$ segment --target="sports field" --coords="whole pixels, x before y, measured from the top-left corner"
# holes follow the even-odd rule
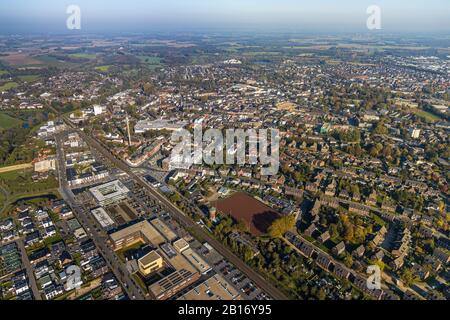
[[[247,194],[242,192],[238,192],[223,200],[220,200],[215,203],[216,208],[219,213],[230,216],[237,222],[244,221],[249,228],[251,233],[254,235],[259,236],[266,233],[268,229],[272,224],[280,215],[275,211],[263,203]]]

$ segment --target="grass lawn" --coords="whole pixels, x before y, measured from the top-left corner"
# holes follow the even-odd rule
[[[6,83],[1,86],[0,87],[0,92],[4,91],[8,91],[9,90],[17,87],[18,85],[18,83],[14,82],[8,82]]]
[[[24,199],[29,201],[33,198],[43,197],[51,195],[57,196],[58,181],[53,177],[49,177],[48,179],[40,181],[33,181],[31,177],[33,169],[27,170],[13,171],[0,174],[0,183],[3,189],[8,192],[8,198],[1,204],[0,211],[0,216],[7,212],[13,204],[20,200]]]
[[[45,201],[46,203],[50,195],[56,198],[60,198],[60,196],[56,189],[50,189],[48,190],[44,190],[40,192],[32,193],[25,193],[17,195],[13,195],[8,198],[0,196],[0,218],[4,217],[6,213],[7,213],[14,209],[13,204],[17,203],[23,199],[36,198],[32,200],[27,200],[28,203],[40,205]]]
[[[374,220],[376,224],[378,224],[382,226],[385,226],[386,224],[386,223],[382,218],[375,214],[372,215]]]
[[[440,120],[441,120],[441,118],[433,114],[423,110],[420,110],[420,109],[415,111],[415,114],[427,121],[430,122],[436,122]]]
[[[3,189],[0,189],[0,207],[1,209],[7,200],[7,195],[5,194]]]
[[[45,239],[44,242],[45,246],[46,246],[50,248],[51,245],[55,243],[59,242],[63,240],[61,236],[58,234],[56,235]]]
[[[105,65],[101,66],[95,67],[95,70],[102,72],[108,72],[112,66],[110,65]]]
[[[9,72],[5,70],[0,70],[0,76],[4,75],[9,74]]]
[[[36,81],[40,79],[40,76],[38,75],[26,75],[22,76],[19,76],[19,78],[21,81],[28,82],[32,82]]]
[[[18,119],[14,118],[4,113],[0,113],[0,128],[7,129],[18,126],[20,126],[22,123],[23,122]]]

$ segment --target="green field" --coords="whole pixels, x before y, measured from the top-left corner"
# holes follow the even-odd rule
[[[57,65],[61,63],[57,58],[49,55],[42,55],[40,56],[36,56],[35,58],[43,64],[53,65]]]
[[[1,86],[0,87],[0,92],[4,91],[8,91],[9,90],[17,87],[18,85],[18,83],[14,82],[8,82],[6,83]]]
[[[6,203],[7,199],[7,191],[5,190],[0,186],[0,212],[1,210]]]
[[[70,57],[81,59],[87,59],[91,60],[96,59],[97,55],[95,54],[80,53],[77,53],[73,54],[69,54]]]
[[[112,66],[110,65],[102,65],[104,66],[99,66],[94,69],[101,72],[108,72]]]
[[[58,192],[56,188],[40,192],[23,194],[17,195],[10,195],[9,193],[7,197],[3,196],[3,199],[0,195],[0,218],[2,218],[16,207],[19,202],[23,201],[29,204],[33,204],[37,206],[42,206],[48,203],[49,199],[53,198],[61,198]],[[3,189],[0,185],[0,193]]]
[[[33,181],[31,175],[32,177],[33,169],[27,170],[14,171],[0,174],[0,187],[3,194],[0,204],[0,216],[12,209],[11,205],[22,199],[29,199],[35,197],[41,197],[52,194],[56,194],[56,189],[58,186],[58,181],[52,175],[47,179],[39,181]]]
[[[27,82],[32,82],[36,81],[40,79],[40,76],[38,75],[23,75],[25,76],[21,76],[17,77],[22,81]]]
[[[281,54],[281,52],[266,52],[262,51],[260,52],[244,52],[243,55],[249,57],[269,56],[276,56]]]
[[[4,75],[9,74],[9,72],[5,70],[0,70],[0,76]]]
[[[7,129],[21,125],[22,122],[18,119],[12,117],[6,114],[2,113],[0,113],[0,128]]]
[[[138,57],[143,63],[150,64],[160,64],[161,60],[161,58],[153,56],[138,56]]]
[[[39,181],[33,181],[32,179],[33,169],[25,169],[27,170],[12,171],[0,174],[0,183],[2,183],[3,188],[8,190],[12,195],[28,194],[42,192],[43,190],[47,190],[57,188],[58,184],[55,178],[51,176],[47,179]]]
[[[441,120],[441,118],[433,114],[423,110],[416,110],[415,113],[418,116],[429,122],[436,122]]]
[[[138,56],[141,62],[142,63],[153,69],[155,68],[162,67],[161,58],[152,56]]]

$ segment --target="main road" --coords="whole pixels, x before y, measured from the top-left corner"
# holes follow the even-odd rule
[[[150,298],[149,296],[144,294],[137,284],[131,278],[128,271],[118,259],[117,256],[108,245],[108,237],[102,234],[96,223],[81,204],[79,204],[74,195],[68,186],[66,176],[66,170],[62,143],[60,133],[55,136],[57,150],[58,166],[60,187],[59,191],[64,200],[72,207],[74,215],[85,229],[89,236],[94,242],[96,246],[104,258],[108,266],[112,271],[128,295],[132,299],[144,300]]]
[[[178,207],[171,202],[156,189],[149,185],[140,177],[133,172],[127,164],[117,158],[98,141],[85,133],[74,125],[71,121],[65,118],[65,122],[79,133],[83,140],[100,153],[118,168],[126,173],[139,185],[145,189],[161,203],[183,227],[191,229],[199,236],[204,239],[220,254],[239,269],[260,288],[276,300],[288,300],[288,297],[282,292],[271,284],[239,258],[226,247],[207,232],[190,218],[183,213]]]

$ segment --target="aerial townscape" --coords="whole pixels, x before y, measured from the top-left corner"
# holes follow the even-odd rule
[[[421,35],[388,33],[227,33],[187,32],[26,34],[13,32],[0,34],[0,300],[450,300],[450,215],[449,211],[450,149],[450,33]],[[192,133],[197,130],[279,130],[278,173],[264,176],[262,163],[173,162],[178,142],[173,137],[181,131]],[[209,146],[207,138],[188,142],[188,155]],[[234,139],[226,155],[238,156]]]

